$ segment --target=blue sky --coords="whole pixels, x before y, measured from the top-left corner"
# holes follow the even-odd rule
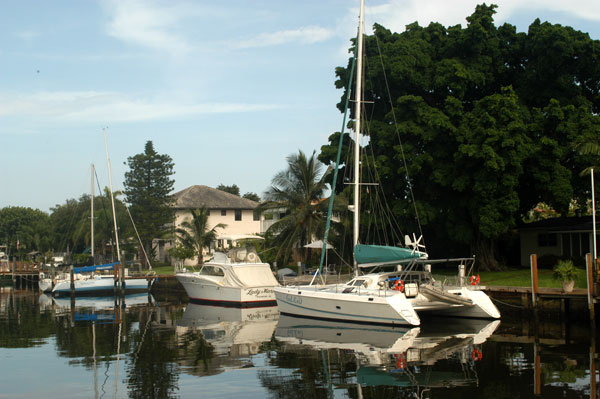
[[[212,186],[237,184],[243,192],[264,193],[276,173],[286,167],[286,156],[301,150],[311,153],[327,142],[327,137],[341,127],[342,117],[336,107],[342,93],[334,88],[336,66],[347,65],[349,40],[355,35],[359,0],[229,0],[217,1],[96,0],[0,1],[0,206],[25,206],[45,210],[88,192],[90,164],[95,163],[101,186],[109,186],[102,130],[106,126],[115,190],[122,188],[126,157],[142,152],[146,141],[152,140],[158,152],[171,155],[175,164],[175,191],[197,184]],[[493,2],[499,6],[495,24],[510,22],[523,32],[535,18],[574,27],[600,40],[600,8],[595,0],[558,1],[554,0],[505,0]],[[406,24],[418,21],[422,26],[434,21],[447,25],[464,24],[478,2],[469,0],[367,0],[366,27],[376,22],[400,33]]]

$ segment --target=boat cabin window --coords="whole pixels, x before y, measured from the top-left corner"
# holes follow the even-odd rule
[[[200,271],[201,276],[202,275],[217,276],[224,276],[224,271],[220,267],[208,265],[204,265]]]
[[[368,286],[368,282],[366,280],[362,279],[357,279],[349,282],[347,285],[352,286],[362,286],[366,287]]]

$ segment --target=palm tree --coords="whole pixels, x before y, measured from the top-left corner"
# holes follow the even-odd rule
[[[282,259],[285,264],[294,248],[301,248],[315,238],[322,238],[326,220],[328,203],[322,199],[329,185],[325,182],[330,170],[323,171],[323,165],[315,158],[315,151],[309,158],[300,150],[297,154],[293,154],[287,157],[288,168],[274,175],[271,187],[265,194],[266,202],[259,206],[260,212],[269,209],[285,209],[285,216],[269,227],[268,232],[275,234],[273,240],[277,248],[276,259]],[[305,261],[309,255],[308,248],[304,255]]]
[[[225,228],[226,224],[220,223],[209,229],[208,221],[209,213],[208,209],[202,207],[191,212],[192,216],[192,220],[185,220],[176,231],[177,237],[182,246],[193,250],[197,257],[197,265],[199,266],[203,264],[203,249],[210,246],[211,243],[216,240],[216,229],[221,228]]]
[[[598,162],[600,157],[600,140],[595,141],[589,141],[579,145],[578,148],[581,154],[586,155],[591,155],[594,163]],[[590,173],[591,169],[593,169],[596,171],[600,170],[600,165],[591,165],[582,171],[580,175],[585,175]]]

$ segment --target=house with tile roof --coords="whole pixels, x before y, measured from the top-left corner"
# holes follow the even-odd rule
[[[209,210],[208,224],[210,229],[219,223],[226,224],[225,228],[217,230],[217,235],[226,237],[249,235],[256,235],[261,233],[261,218],[255,211],[259,204],[254,201],[203,185],[194,185],[178,192],[173,195],[174,199],[173,208],[175,207],[174,228],[178,228],[183,221],[192,219],[191,211],[203,207]],[[174,243],[169,241],[159,241],[157,254],[158,258],[163,261],[168,259],[167,251]],[[217,240],[212,248],[219,247],[227,248],[232,243],[225,240]],[[194,264],[194,260],[189,260],[185,263]]]

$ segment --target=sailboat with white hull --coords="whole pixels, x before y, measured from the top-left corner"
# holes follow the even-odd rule
[[[122,265],[120,254],[118,232],[116,220],[110,163],[105,134],[105,141],[107,160],[110,182],[110,189],[117,257],[118,261],[106,264],[73,268],[73,282],[69,274],[63,273],[61,278],[56,280],[51,292],[56,296],[69,295],[73,292],[76,295],[113,295],[119,290],[124,294],[138,293],[148,291],[154,280],[143,277],[129,278],[125,279],[124,276],[119,277],[118,274],[122,272]],[[93,206],[94,200],[94,167],[92,164],[91,216],[91,256],[94,260],[94,210]],[[40,288],[43,292],[47,284],[47,280],[44,280],[44,287],[40,281]],[[113,270],[113,274],[103,274],[103,272]]]
[[[443,261],[429,260],[426,252],[421,251],[420,239],[405,237],[406,247],[366,245],[359,243],[360,177],[360,163],[359,159],[361,135],[360,120],[362,103],[361,92],[364,10],[364,0],[361,0],[356,59],[357,71],[355,108],[356,106],[354,164],[354,243],[355,277],[345,284],[292,286],[275,287],[274,292],[281,314],[292,316],[357,323],[417,326],[421,324],[421,316],[426,315],[498,319],[501,314],[487,295],[480,288],[478,278],[466,279],[465,270],[471,270],[475,258],[446,259],[442,262],[453,261],[459,263],[460,274],[454,283],[436,281],[431,272],[431,265]],[[368,274],[359,275],[359,269],[372,269]]]

